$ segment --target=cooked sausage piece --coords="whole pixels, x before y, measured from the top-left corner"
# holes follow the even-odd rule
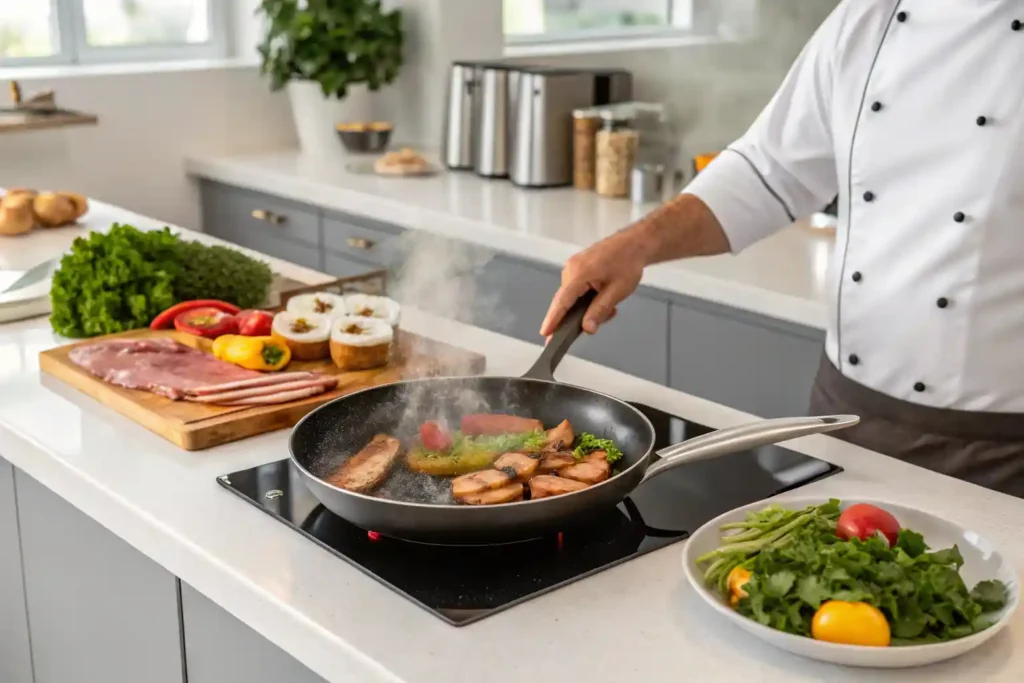
[[[595,450],[585,455],[582,459],[585,462],[607,462],[607,455],[606,451],[602,450]]]
[[[574,431],[569,421],[566,419],[554,428],[547,430],[547,446],[558,449],[571,446],[575,439]]]
[[[365,493],[379,485],[388,475],[400,456],[401,444],[399,440],[384,434],[377,434],[364,448],[344,462],[339,468],[326,479],[328,483],[354,492]]]
[[[550,473],[575,464],[577,462],[571,451],[557,451],[559,452],[546,453],[540,461],[538,469],[539,473]]]
[[[486,469],[457,477],[452,480],[452,493],[456,499],[490,490],[497,489],[508,485],[514,477],[499,469]]]
[[[471,414],[463,416],[461,423],[461,431],[470,436],[485,435],[518,434],[542,430],[544,425],[539,420],[510,415],[498,414]]]
[[[526,454],[514,452],[509,452],[501,456],[494,462],[493,467],[498,470],[500,470],[514,478],[521,480],[526,480],[536,472],[540,462],[539,458],[532,457]]]
[[[524,493],[524,486],[520,483],[515,483],[503,487],[472,494],[461,498],[461,502],[471,505],[489,505],[513,502],[522,500]]]
[[[551,475],[539,475],[530,479],[528,484],[531,491],[531,499],[538,499],[560,495],[584,489],[590,486],[582,482]]]
[[[589,461],[585,460],[561,469],[558,472],[558,476],[578,481],[591,485],[596,484],[609,478],[611,468],[606,459],[594,459]]]

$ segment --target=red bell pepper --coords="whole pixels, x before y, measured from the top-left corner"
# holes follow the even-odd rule
[[[232,315],[238,314],[240,309],[236,306],[227,302],[216,300],[193,300],[179,303],[167,309],[155,317],[150,325],[150,329],[167,329],[173,326],[175,318],[182,313],[191,310],[201,308],[213,308]]]
[[[234,316],[217,308],[211,307],[203,307],[184,311],[174,318],[174,326],[176,330],[208,338],[215,338],[227,334],[234,334],[238,328],[238,322]]]
[[[245,336],[270,336],[272,331],[272,327],[274,315],[266,311],[250,309],[247,309],[242,311],[235,316],[238,324],[238,334]]]

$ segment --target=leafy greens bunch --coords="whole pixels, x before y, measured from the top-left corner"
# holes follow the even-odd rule
[[[229,248],[182,240],[167,228],[157,231],[141,231],[129,225],[114,224],[107,233],[95,232],[75,240],[70,252],[63,257],[53,277],[51,292],[51,325],[56,333],[71,338],[90,337],[144,327],[160,312],[179,302],[202,298],[219,299],[247,308],[261,305],[266,299],[273,275],[268,265]]]

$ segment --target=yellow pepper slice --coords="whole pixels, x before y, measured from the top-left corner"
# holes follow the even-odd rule
[[[287,345],[280,340],[269,336],[257,337],[250,337],[238,335],[222,335],[213,342],[213,354],[216,358],[250,370],[265,372],[272,372],[281,370],[287,366],[291,359],[291,352]]]

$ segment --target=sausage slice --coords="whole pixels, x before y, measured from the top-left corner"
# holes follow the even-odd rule
[[[532,478],[529,482],[531,493],[531,499],[537,499],[560,495],[581,490],[589,487],[589,485],[582,482],[551,475],[540,475]]]
[[[512,481],[513,477],[500,469],[486,469],[457,477],[452,480],[452,495],[457,499],[506,486]]]
[[[501,488],[489,490],[468,495],[460,499],[463,503],[471,505],[489,505],[507,503],[522,500],[524,493],[524,486],[520,483],[514,483]]]
[[[566,467],[576,464],[577,462],[571,451],[559,451],[545,454],[540,461],[538,471],[543,474],[551,473]]]
[[[493,467],[498,470],[500,470],[512,477],[521,480],[526,480],[536,472],[540,463],[539,459],[526,454],[514,452],[509,452],[501,456],[494,462]]]
[[[462,417],[461,424],[461,432],[472,436],[485,435],[492,436],[506,434],[520,434],[544,429],[540,420],[504,414],[469,414]]]
[[[355,492],[362,493],[370,491],[384,481],[399,458],[401,444],[399,440],[385,434],[377,434],[364,448],[344,462],[337,470],[325,479],[329,484]]]

